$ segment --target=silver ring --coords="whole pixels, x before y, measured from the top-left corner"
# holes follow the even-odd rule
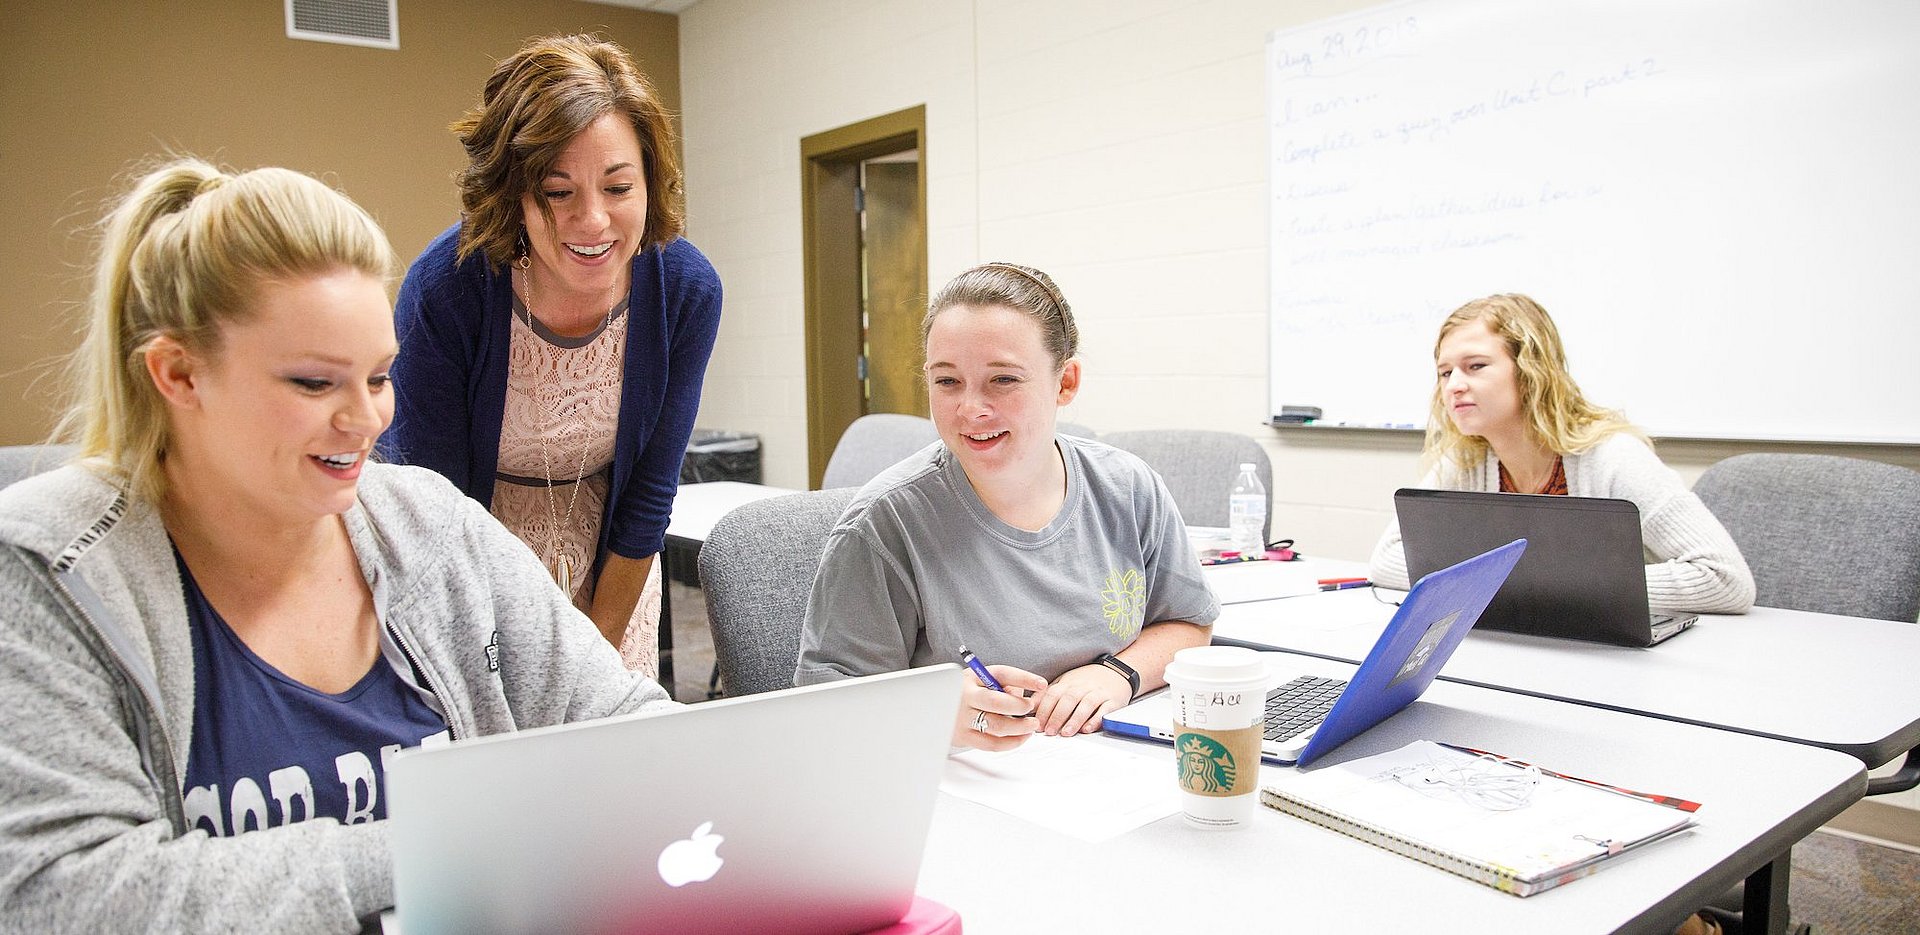
[[[987,732],[987,713],[983,710],[978,710],[972,722],[973,729],[984,734]]]

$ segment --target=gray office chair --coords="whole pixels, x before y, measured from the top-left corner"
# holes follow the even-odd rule
[[[887,468],[938,439],[938,432],[931,420],[921,416],[895,413],[875,413],[862,416],[849,425],[837,442],[823,473],[822,488],[859,487]]]
[[[1822,455],[1759,453],[1734,456],[1712,465],[1698,480],[1692,489],[1729,531],[1754,573],[1758,605],[1909,622],[1920,618],[1920,472],[1878,462]]]
[[[1920,472],[1878,462],[1824,455],[1752,453],[1721,460],[1703,473],[1692,489],[1730,532],[1754,574],[1757,605],[1910,622],[1920,618]],[[1867,795],[1904,791],[1920,784],[1920,749],[1915,749],[1897,773],[1869,780]]]
[[[1137,430],[1106,433],[1098,440],[1137,455],[1161,476],[1188,525],[1223,527],[1229,526],[1229,494],[1240,463],[1251,462],[1256,465],[1256,475],[1269,494],[1269,510],[1262,540],[1271,542],[1273,478],[1270,460],[1264,449],[1251,437],[1229,432],[1194,430]]]
[[[0,488],[34,475],[62,466],[72,458],[76,446],[60,444],[30,444],[0,447]]]
[[[724,694],[731,697],[791,687],[807,601],[827,535],[858,490],[851,488],[834,488],[772,498],[748,504],[729,513],[715,524],[700,553],[699,566],[708,608],[708,621]]]

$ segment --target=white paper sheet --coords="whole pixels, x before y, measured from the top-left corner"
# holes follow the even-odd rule
[[[1221,602],[1228,605],[1319,593],[1317,579],[1310,565],[1303,562],[1249,561],[1222,564],[1203,567],[1203,576]]]
[[[1037,735],[1015,750],[1002,753],[969,751],[950,757],[941,784],[941,790],[1089,842],[1102,842],[1179,811],[1176,777],[1171,747],[1161,756],[1147,756],[1093,735],[1066,738]]]

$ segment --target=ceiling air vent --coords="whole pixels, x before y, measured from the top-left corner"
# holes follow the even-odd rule
[[[287,33],[290,38],[393,49],[399,49],[396,0],[286,0]]]

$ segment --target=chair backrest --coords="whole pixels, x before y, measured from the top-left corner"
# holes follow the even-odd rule
[[[1106,433],[1098,440],[1136,455],[1161,475],[1187,525],[1227,527],[1230,515],[1229,496],[1240,463],[1252,462],[1269,499],[1263,539],[1271,541],[1273,480],[1270,460],[1264,449],[1251,437],[1229,432],[1197,430],[1137,430]]]
[[[1730,532],[1754,574],[1758,605],[1911,622],[1920,616],[1920,472],[1879,462],[1823,455],[1752,453],[1721,460],[1703,473],[1692,489]]]
[[[875,413],[859,417],[848,426],[837,443],[823,472],[822,488],[859,487],[889,467],[939,439],[938,431],[931,420],[921,416],[895,413]]]
[[[26,478],[61,466],[71,459],[76,446],[63,444],[30,444],[11,446],[0,446],[0,488]]]
[[[715,524],[700,551],[699,567],[715,654],[725,695],[736,696],[792,687],[806,605],[826,538],[857,489],[835,488],[771,498],[747,504],[728,513]]]

